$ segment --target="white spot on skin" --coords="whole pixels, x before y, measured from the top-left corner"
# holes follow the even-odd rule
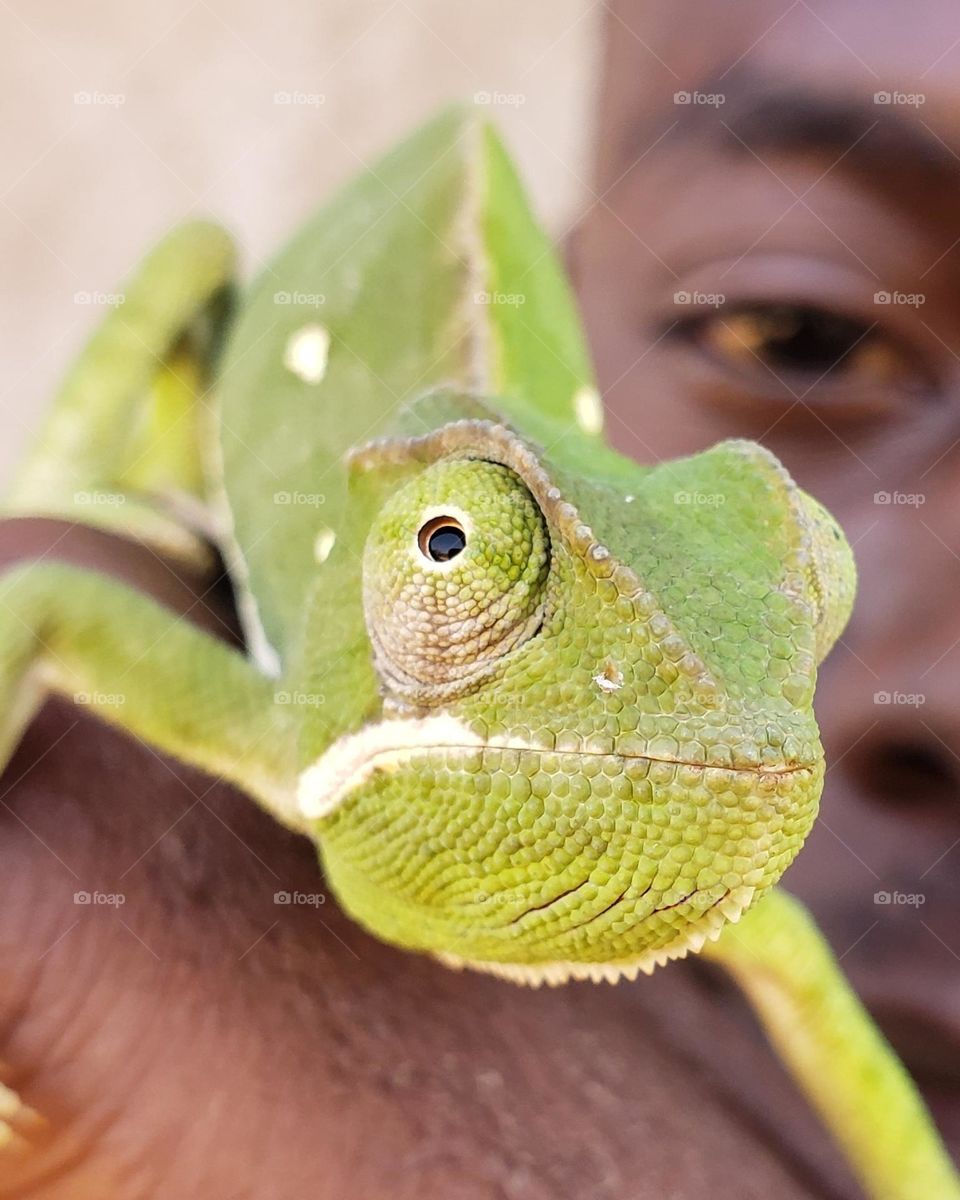
[[[285,347],[283,361],[285,367],[304,382],[314,385],[319,384],[326,374],[330,341],[329,331],[320,323],[312,323],[302,327],[289,336]]]
[[[333,549],[336,541],[336,534],[334,530],[324,527],[317,534],[314,543],[314,556],[317,563],[321,564],[325,563]]]
[[[593,681],[602,692],[611,693],[620,689],[624,682],[622,672],[611,663],[607,663],[601,672],[593,677]]]
[[[331,813],[376,770],[396,769],[417,755],[443,747],[472,748],[483,745],[482,739],[467,726],[452,716],[446,715],[408,720],[390,720],[371,725],[334,743],[322,757],[300,774],[297,792],[297,808],[306,819],[318,819]]]
[[[603,411],[600,396],[594,387],[584,386],[577,391],[573,399],[574,412],[578,424],[586,433],[594,435],[601,433],[603,428]]]

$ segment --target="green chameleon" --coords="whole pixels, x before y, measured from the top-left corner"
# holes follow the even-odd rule
[[[347,187],[264,272],[233,315],[231,242],[216,226],[196,223],[174,231],[150,256],[79,359],[8,498],[6,510],[88,521],[193,563],[217,546],[234,584],[249,654],[233,651],[113,579],[46,561],[8,570],[0,581],[0,684],[7,697],[1,749],[6,761],[46,693],[81,698],[104,718],[168,753],[236,783],[280,822],[313,838],[339,902],[363,926],[388,942],[526,984],[629,978],[691,951],[705,951],[736,975],[791,1069],[841,1143],[871,1196],[899,1200],[960,1198],[959,1182],[908,1077],[859,1005],[803,909],[774,887],[814,822],[825,769],[812,706],[817,667],[845,625],[855,589],[851,550],[833,520],[760,445],[731,440],[692,458],[642,468],[607,449],[586,349],[564,278],[494,132],[459,110],[443,114]],[[2,1093],[7,1140],[18,1138],[17,1097]]]

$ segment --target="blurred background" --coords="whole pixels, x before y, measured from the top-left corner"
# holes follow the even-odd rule
[[[93,6],[69,6],[61,0],[15,0],[0,6],[0,289],[0,484],[4,483],[62,373],[148,245],[173,223],[189,215],[210,214],[229,227],[243,249],[247,277],[332,189],[440,105],[458,97],[489,107],[517,156],[550,231],[560,237],[587,192],[585,143],[599,37],[599,6],[586,0],[488,0],[482,5],[452,5],[441,0],[335,0],[285,3],[280,20],[269,20],[259,0],[182,0],[166,6],[105,1]]]

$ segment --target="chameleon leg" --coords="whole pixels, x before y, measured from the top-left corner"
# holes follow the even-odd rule
[[[294,791],[298,726],[289,709],[275,702],[277,682],[261,675],[243,655],[197,629],[139,593],[94,572],[59,564],[34,563],[14,568],[0,577],[0,766],[8,760],[25,727],[47,693],[57,693],[72,699],[160,750],[238,785],[283,823],[295,826]]]
[[[729,926],[714,945],[709,942],[702,953],[717,961],[732,974],[751,1001],[778,1052],[838,1140],[871,1200],[956,1200],[960,1197],[960,1181],[908,1073],[859,1002],[810,916],[799,902],[776,888],[759,901],[737,925]]]
[[[203,426],[212,419],[205,401],[230,309],[230,286],[234,255],[231,240],[218,226],[196,221],[176,228],[149,254],[91,338],[65,380],[30,455],[25,460],[4,502],[10,514],[65,517],[134,537],[171,556],[201,563],[210,552],[189,526],[202,523],[203,477],[202,448],[211,438]]]
[[[242,655],[124,585],[93,572],[58,564],[35,563],[17,567],[0,576],[0,771],[5,766],[24,729],[47,693],[61,693],[173,756],[234,782],[253,796],[279,820],[294,825],[293,798],[296,732],[289,710],[274,703],[276,682],[261,676]],[[28,1149],[42,1120],[0,1082],[0,1154]]]

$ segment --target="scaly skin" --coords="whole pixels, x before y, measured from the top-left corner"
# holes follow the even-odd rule
[[[631,493],[593,481],[588,511],[573,512],[525,443],[479,420],[446,427],[433,437],[374,448],[359,455],[365,468],[408,454],[438,458],[388,498],[368,535],[364,556],[364,603],[383,694],[381,720],[334,747],[302,776],[300,807],[319,816],[315,829],[331,879],[351,913],[383,938],[521,980],[632,974],[701,944],[780,877],[813,823],[822,780],[822,756],[812,711],[817,627],[842,624],[852,587],[827,596],[829,582],[817,575],[812,508],[769,454],[749,443],[729,443],[664,473],[635,467]],[[599,544],[583,521],[602,520],[610,544],[649,543],[674,525],[677,515],[711,550],[712,597],[697,633],[673,619],[633,566],[642,556]],[[433,563],[418,543],[418,532],[439,514],[456,514],[467,533],[464,551],[448,562]],[[738,570],[738,542],[715,543],[722,523],[744,519],[740,536],[750,536],[751,511],[762,512],[766,549],[759,546],[750,572]],[[712,520],[675,498],[685,473],[722,500]],[[825,525],[845,577],[852,570],[846,543]],[[733,611],[736,597],[753,600],[757,620],[743,625]],[[609,516],[622,511],[635,519],[618,527]]]
[[[10,499],[13,512],[64,512],[178,553],[195,554],[199,543],[183,513],[211,527],[233,577],[250,657],[227,648],[111,580],[73,568],[39,564],[0,578],[1,755],[8,756],[44,694],[83,695],[98,714],[173,755],[233,781],[283,823],[312,837],[343,906],[382,939],[526,983],[620,978],[705,946],[740,979],[800,1082],[819,1106],[872,1195],[887,1200],[960,1198],[960,1186],[907,1076],[871,1024],[802,914],[773,888],[815,820],[824,764],[812,706],[817,666],[843,628],[853,600],[853,558],[839,528],[761,446],[730,441],[689,459],[641,468],[606,449],[582,336],[563,278],[501,147],[489,129],[454,112],[441,117],[349,187],[304,230],[244,301],[216,379],[216,426],[206,421],[230,247],[216,228],[199,224],[171,234],[127,290],[133,307],[112,313],[64,389]],[[12,1142],[26,1124],[1,1092],[0,1129]],[[322,312],[276,298],[324,293]],[[101,490],[121,499],[105,513],[88,503]],[[764,892],[760,907],[714,942]],[[144,418],[165,436],[143,442]]]

